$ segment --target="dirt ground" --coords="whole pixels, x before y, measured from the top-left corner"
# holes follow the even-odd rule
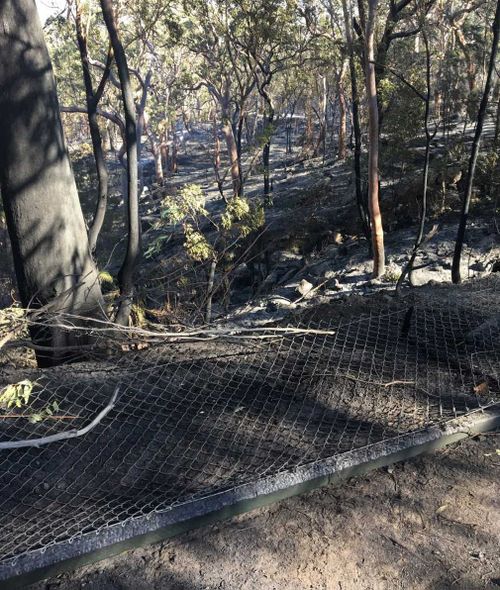
[[[169,541],[129,552],[33,586],[31,590],[151,590],[321,590],[436,590],[455,589],[472,590],[500,588],[500,432],[470,439],[433,454],[425,456],[290,499],[219,524],[188,533]]]

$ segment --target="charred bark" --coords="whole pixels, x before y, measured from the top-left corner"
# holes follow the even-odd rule
[[[356,66],[351,25],[350,12],[347,4],[347,0],[342,0],[349,62],[349,69],[351,85],[352,105],[352,119],[354,138],[354,164],[353,162],[356,199],[357,208],[362,230],[366,238],[369,245],[369,250],[371,254],[371,233],[368,207],[362,185],[361,166],[361,154],[362,148],[361,131],[359,111],[359,95],[356,74]]]
[[[461,283],[461,273],[460,266],[464,240],[470,208],[476,166],[487,109],[495,67],[495,62],[498,51],[498,46],[500,34],[500,0],[497,0],[497,5],[494,20],[492,25],[493,37],[492,46],[486,80],[478,112],[476,126],[469,162],[465,193],[463,199],[461,216],[456,241],[452,266],[452,279],[453,283]]]

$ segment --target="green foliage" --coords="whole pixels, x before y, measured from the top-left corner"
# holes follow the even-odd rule
[[[394,80],[387,78],[383,78],[379,83],[377,88],[378,92],[378,99],[380,106],[383,110],[387,110],[389,107],[392,98],[398,88],[398,84]]]
[[[265,224],[265,209],[261,206],[251,207],[248,201],[241,197],[233,197],[228,203],[225,211],[221,217],[221,224],[224,230],[228,231],[235,228],[240,237],[246,237],[253,231],[257,230]]]
[[[187,255],[194,261],[202,262],[213,258],[214,254],[214,250],[202,233],[194,228],[190,223],[187,223],[183,226],[185,239],[184,245]]]
[[[248,216],[250,212],[250,208],[248,202],[244,199],[240,197],[233,197],[227,205],[226,210],[222,215],[221,220],[222,227],[226,230],[230,230],[232,226],[235,221],[239,221]]]
[[[165,243],[170,239],[171,235],[169,234],[161,234],[156,236],[154,240],[149,244],[144,253],[144,257],[147,259],[153,258],[160,254],[162,250]],[[156,229],[159,229],[158,225]]]
[[[28,417],[29,422],[33,424],[39,423],[48,418],[52,417],[55,413],[59,411],[60,409],[59,405],[57,401],[53,401],[46,406],[38,412],[31,413]]]
[[[28,405],[34,387],[36,383],[26,379],[14,384],[9,384],[0,391],[0,405],[8,409],[13,408],[21,408],[24,406]]]
[[[187,184],[181,189],[176,197],[168,197],[163,200],[161,211],[161,219],[169,223],[174,224],[182,222],[187,218],[194,219],[200,216],[208,216],[205,206],[206,199],[201,186],[194,184]]]
[[[74,160],[78,160],[82,158],[87,158],[93,156],[93,149],[91,144],[87,142],[81,142],[75,147],[71,148],[71,158]]]
[[[382,86],[382,99],[388,112],[384,115],[383,131],[392,136],[392,140],[401,146],[406,145],[417,136],[422,133],[425,108],[425,102],[410,88],[401,82],[397,83],[391,80],[384,80]],[[424,92],[424,82],[421,75],[416,74],[408,76],[408,80],[420,92]]]
[[[252,206],[244,197],[234,197],[228,200],[224,209],[220,215],[214,216],[210,215],[206,208],[206,198],[201,186],[194,184],[187,184],[176,195],[167,197],[163,200],[160,215],[160,219],[155,228],[162,231],[149,245],[145,253],[146,258],[151,258],[161,253],[163,247],[170,238],[171,233],[162,233],[166,230],[174,231],[175,227],[181,226],[184,236],[184,246],[187,256],[193,261],[202,262],[219,257],[225,249],[225,244],[229,239],[234,247],[239,241],[264,225],[265,221],[265,215],[263,206]],[[209,224],[202,228],[204,218]]]
[[[131,316],[133,325],[138,326],[144,326],[146,323],[146,315],[144,307],[140,302],[137,302],[132,305]]]
[[[466,99],[466,110],[468,119],[472,121],[476,120],[482,93],[479,89],[475,89],[469,93]]]
[[[98,276],[101,283],[104,284],[112,285],[114,282],[114,280],[112,276],[109,272],[105,270],[101,270]]]
[[[16,383],[7,385],[0,393],[0,407],[7,409],[20,409],[28,407],[31,399],[33,390],[36,385],[36,381],[31,381],[26,379]],[[40,410],[34,411],[28,414],[20,415],[27,418],[30,423],[35,424],[41,422],[46,419],[51,417],[60,410],[60,406],[56,400],[53,400]]]

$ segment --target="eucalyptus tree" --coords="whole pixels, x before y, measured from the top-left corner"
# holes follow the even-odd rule
[[[429,177],[431,152],[431,143],[437,133],[439,126],[439,122],[435,120],[432,128],[431,116],[432,116],[431,104],[433,92],[432,83],[432,53],[430,45],[428,25],[423,21],[421,29],[425,53],[425,92],[421,91],[403,78],[404,82],[416,95],[424,104],[424,120],[425,146],[424,165],[422,175],[422,194],[420,202],[420,217],[419,228],[412,252],[407,264],[403,270],[397,283],[397,291],[401,286],[408,275],[410,284],[412,284],[412,273],[415,260],[420,247],[423,241],[428,209]],[[423,20],[426,17],[422,15]]]
[[[363,188],[361,165],[362,141],[360,119],[360,95],[357,77],[358,53],[353,35],[353,9],[352,0],[342,0],[342,12],[347,55],[348,57],[350,79],[352,118],[352,123],[354,139],[354,149],[353,166],[355,187],[357,208],[364,234],[370,245],[371,252],[371,232],[368,205]],[[329,6],[331,12],[333,13],[333,8],[331,2]]]
[[[89,29],[91,25],[92,14],[89,9],[86,21],[81,0],[75,0],[75,23],[77,40],[82,66],[88,121],[97,175],[98,189],[97,201],[94,217],[89,229],[89,243],[91,251],[95,250],[98,237],[103,225],[107,206],[109,177],[105,155],[102,143],[102,137],[99,125],[97,109],[104,92],[110,74],[113,57],[111,46],[108,51],[105,67],[96,88],[94,86],[88,46]]]
[[[373,255],[373,277],[377,278],[383,275],[385,271],[385,261],[384,238],[379,192],[379,113],[376,74],[376,55],[375,51],[377,18],[379,4],[379,0],[368,0],[368,7],[366,15],[363,0],[358,0],[361,24],[363,28],[365,83],[367,99],[368,125],[368,200],[371,228]]]
[[[64,313],[92,317],[101,314],[103,305],[96,267],[91,255],[83,216],[65,142],[58,106],[58,100],[52,68],[35,5],[31,0],[7,0],[0,3],[0,19],[4,26],[0,34],[0,181],[1,191],[14,258],[14,264],[22,302],[25,307],[37,307],[57,315]],[[38,354],[39,363],[44,365],[57,363],[66,358],[61,350],[78,343],[73,334],[55,325],[48,328],[34,330],[33,335],[39,344],[55,348],[50,352]]]
[[[270,192],[270,154],[272,137],[274,130],[276,112],[271,85],[277,75],[287,69],[294,69],[305,66],[307,58],[306,54],[316,36],[314,29],[315,13],[311,2],[303,6],[295,0],[236,0],[234,11],[234,18],[230,30],[232,42],[248,65],[258,92],[264,102],[265,108],[262,138],[262,155],[264,198],[268,200]]]
[[[141,251],[141,230],[139,214],[138,177],[138,137],[136,113],[126,54],[119,34],[115,12],[111,0],[100,0],[101,8],[112,48],[119,76],[125,121],[125,130],[127,162],[127,251],[118,275],[121,299],[116,316],[117,323],[124,325],[128,324],[133,302],[135,283],[135,274]]]
[[[236,129],[239,128],[241,134],[242,126],[238,124],[245,110],[246,103],[255,85],[254,77],[245,62],[241,60],[233,44],[230,32],[234,18],[234,5],[228,0],[196,0],[185,3],[183,19],[185,32],[181,40],[197,59],[192,64],[194,73],[193,90],[206,89],[219,109],[222,133],[225,139],[234,196],[242,195],[243,188],[243,176],[241,166],[241,156]],[[238,123],[233,125],[235,117]]]

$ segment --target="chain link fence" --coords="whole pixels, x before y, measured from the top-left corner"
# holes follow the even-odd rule
[[[0,444],[47,439],[52,436],[82,430],[107,408],[105,415],[85,434],[38,447],[0,449],[0,580],[57,561],[70,553],[89,550],[84,539],[94,538],[93,548],[107,545],[119,538],[109,532],[130,527],[129,537],[159,525],[155,517],[173,512],[175,508],[220,498],[225,493],[343,455],[357,449],[370,448],[474,412],[480,412],[500,402],[500,280],[493,278],[458,286],[424,288],[396,301],[386,295],[321,306],[295,315],[285,322],[256,331],[235,329],[210,332],[210,337],[176,342],[166,338],[142,349],[48,370],[14,369],[0,363],[0,390],[19,383],[18,395],[28,394],[29,403],[0,410]],[[143,518],[146,528],[133,527]],[[116,403],[109,405],[116,391]]]

